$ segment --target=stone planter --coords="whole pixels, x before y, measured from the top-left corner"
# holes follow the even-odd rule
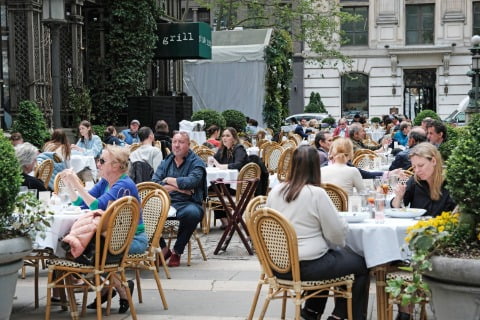
[[[430,287],[432,293],[431,306],[437,320],[466,319],[480,319],[480,260],[451,258],[440,256],[436,256],[431,259],[433,271],[424,274],[423,279]]]
[[[9,239],[0,241],[0,281],[2,288],[0,291],[0,319],[9,319],[12,308],[14,293],[15,295],[16,284],[18,276],[18,270],[23,266],[23,259],[32,249],[32,244],[30,239],[25,237],[18,237],[20,238]]]

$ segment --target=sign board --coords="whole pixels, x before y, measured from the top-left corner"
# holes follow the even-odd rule
[[[201,22],[196,23],[162,23],[157,26],[158,41],[155,51],[155,59],[211,59],[212,55],[212,33],[211,28],[208,24]]]

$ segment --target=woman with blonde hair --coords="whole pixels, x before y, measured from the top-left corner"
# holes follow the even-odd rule
[[[326,182],[334,184],[344,189],[349,194],[353,194],[353,188],[355,187],[358,193],[365,191],[365,187],[359,170],[355,167],[348,166],[347,162],[353,158],[353,145],[350,139],[346,138],[338,138],[333,141],[328,154],[331,164],[321,168],[322,178],[323,182]]]
[[[444,211],[450,211],[454,209],[455,203],[450,196],[448,191],[445,187],[443,172],[443,161],[437,148],[432,143],[424,142],[416,145],[411,151],[409,155],[414,171],[414,175],[408,180],[406,184],[397,184],[394,191],[396,196],[392,199],[391,206],[397,208],[402,207],[402,200],[404,205],[413,208],[419,208],[426,209],[425,215],[434,216],[440,215]]]
[[[345,246],[348,224],[341,218],[326,192],[321,186],[322,178],[320,168],[320,158],[317,150],[310,146],[301,146],[293,152],[292,164],[287,181],[274,187],[269,194],[266,205],[278,211],[289,220],[296,232],[298,243],[298,252],[300,263],[300,273],[302,281],[317,281],[340,277],[353,273],[355,277],[352,289],[353,300],[352,304],[353,318],[357,320],[365,319],[364,309],[365,305],[366,290],[369,282],[369,274],[363,257],[356,254]],[[320,319],[325,308],[326,298],[314,298],[306,301],[301,313],[303,319]],[[343,319],[347,318],[347,308],[346,299],[335,299],[335,308],[327,320]]]

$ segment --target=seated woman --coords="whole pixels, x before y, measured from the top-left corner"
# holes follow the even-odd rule
[[[76,144],[71,145],[72,150],[78,151],[86,155],[91,155],[97,158],[100,156],[102,149],[102,142],[99,136],[95,135],[93,131],[92,126],[89,121],[84,120],[80,123],[79,128],[80,138]]]
[[[65,162],[66,166],[69,167],[70,158],[71,154],[71,147],[67,137],[64,131],[60,129],[55,129],[50,140],[45,143],[43,147],[43,152],[55,152],[57,156],[59,156],[62,161]]]
[[[342,188],[349,194],[353,194],[353,186],[360,193],[365,191],[365,186],[360,173],[357,168],[348,166],[347,162],[353,158],[353,145],[350,139],[346,138],[337,138],[332,142],[328,155],[332,163],[321,168],[322,177],[322,181],[334,184]]]
[[[80,181],[72,170],[68,169],[61,172],[61,177],[64,181],[73,204],[79,206],[93,210],[99,209],[106,210],[110,202],[118,199],[124,196],[133,196],[140,202],[137,189],[135,183],[127,176],[128,167],[129,151],[125,148],[111,145],[107,145],[97,163],[99,176],[102,178],[93,188],[88,191],[84,188]],[[137,230],[129,249],[129,254],[135,254],[144,253],[148,246],[148,242],[144,227],[142,214],[140,214]],[[120,306],[119,313],[124,313],[128,310],[129,306],[126,294],[124,288],[119,283],[113,283],[120,296]],[[107,300],[107,291],[106,288],[102,293],[102,303]],[[88,306],[88,308],[96,309],[96,300]],[[133,292],[133,281],[129,281],[129,287],[131,292]]]
[[[107,126],[104,132],[104,143],[106,144],[122,146],[122,147],[125,146],[125,142],[121,140],[117,137],[117,132],[115,127],[113,126]]]
[[[292,223],[297,235],[301,280],[306,281],[326,280],[354,273],[355,279],[352,289],[353,299],[353,319],[365,319],[364,309],[365,305],[366,291],[369,280],[369,274],[364,259],[345,247],[346,234],[349,226],[339,215],[324,189],[320,187],[321,179],[318,151],[310,146],[301,146],[294,151],[289,177],[287,181],[274,187],[269,194],[266,206],[277,210],[282,214]],[[307,300],[301,314],[303,319],[320,319],[326,305],[326,298],[314,298]],[[341,319],[347,318],[347,305],[345,299],[336,299],[334,311],[328,320]]]
[[[237,133],[235,129],[231,127],[227,127],[222,134],[222,143],[220,148],[214,156],[214,166],[223,169],[233,169],[240,170],[248,161],[248,156],[246,151],[243,145],[239,141]],[[228,224],[228,220],[224,211],[220,210],[215,210],[215,219],[221,219],[223,229]],[[236,192],[230,188],[231,193],[233,194]]]
[[[427,209],[425,214],[434,217],[439,215],[444,211],[449,211],[453,210],[456,204],[450,196],[448,191],[445,187],[443,172],[443,162],[440,154],[437,148],[433,144],[424,142],[416,145],[411,151],[409,155],[414,171],[414,175],[404,184],[398,183],[394,191],[395,195],[391,202],[391,206],[395,208],[399,208],[403,205],[413,208],[418,208]]]
[[[36,189],[39,191],[47,191],[43,182],[39,179],[35,177],[30,175],[34,168],[36,164],[36,160],[38,153],[38,149],[30,143],[26,142],[15,146],[15,154],[21,166],[23,179],[22,186],[25,186],[29,189]]]
[[[214,146],[216,149],[220,148],[221,144],[218,138],[220,134],[220,129],[219,127],[215,125],[211,125],[206,131],[208,137],[210,137],[205,141],[207,142]]]

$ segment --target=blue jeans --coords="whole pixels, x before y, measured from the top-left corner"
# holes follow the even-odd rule
[[[193,202],[177,202],[170,204],[177,210],[176,215],[176,219],[180,221],[177,235],[177,239],[174,246],[174,251],[179,255],[183,254],[185,246],[187,245],[189,240],[191,236],[195,230],[198,224],[202,220],[204,213],[203,206]]]
[[[139,254],[143,253],[147,250],[148,244],[148,240],[147,236],[145,232],[141,232],[143,233],[135,234],[130,246],[128,254]]]

